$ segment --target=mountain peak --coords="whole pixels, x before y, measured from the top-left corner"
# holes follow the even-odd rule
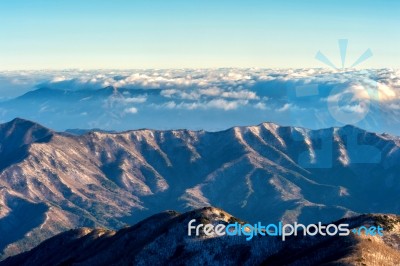
[[[39,125],[39,124],[30,120],[18,117],[15,118],[7,123],[18,124],[29,124],[33,125],[34,124]]]
[[[19,128],[23,130],[26,130],[33,129],[36,131],[41,131],[52,132],[52,130],[38,123],[34,122],[33,121],[17,117],[12,120],[3,124],[0,124],[0,130],[3,128],[15,129]]]
[[[5,152],[9,152],[13,151],[18,148],[31,143],[35,142],[39,142],[46,141],[53,133],[53,131],[37,123],[27,120],[20,118],[16,118],[11,121],[0,125],[0,143],[2,144],[0,154],[4,154]]]

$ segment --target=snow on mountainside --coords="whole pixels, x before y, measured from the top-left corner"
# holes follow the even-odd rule
[[[400,259],[399,239],[400,229],[400,217],[393,215],[363,215],[345,219],[337,222],[349,224],[350,229],[362,226],[378,226],[385,227],[384,236],[368,236],[351,234],[347,236],[305,236],[301,234],[287,238],[285,242],[279,237],[255,235],[250,241],[246,241],[246,236],[207,236],[203,234],[188,236],[187,231],[188,222],[194,218],[198,223],[218,225],[238,222],[245,223],[219,208],[207,207],[180,214],[174,211],[166,211],[155,215],[133,226],[124,228],[117,231],[102,229],[81,228],[62,233],[44,242],[30,251],[4,260],[0,265],[103,265],[261,265],[362,265],[395,265]]]
[[[91,132],[81,135],[54,132],[35,123],[21,119],[16,119],[0,126],[0,230],[2,237],[0,244],[4,257],[29,249],[50,236],[70,228],[100,226],[114,229],[137,222],[150,215],[169,209],[181,211],[210,205],[222,208],[236,216],[249,221],[275,222],[279,220],[309,223],[317,221],[327,222],[358,213],[381,212],[400,214],[400,203],[397,198],[400,193],[400,142],[398,138],[383,134],[370,133],[352,126],[319,130],[280,126],[270,123],[264,123],[257,126],[232,128],[218,132],[180,130],[162,131],[145,129],[118,133]]]

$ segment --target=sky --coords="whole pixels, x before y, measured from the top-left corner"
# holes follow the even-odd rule
[[[374,56],[360,66],[363,68],[400,68],[400,36],[398,32],[400,25],[400,1],[340,1],[297,1],[293,0],[273,1],[241,1],[227,0],[213,1],[209,0],[195,1],[129,1],[119,0],[109,1],[77,0],[61,1],[1,0],[0,5],[0,70],[59,69],[75,68],[82,69],[134,69],[157,68],[209,68],[232,67],[287,68],[324,67],[322,63],[315,59],[316,52],[321,51],[336,64],[340,64],[340,57],[337,39],[349,39],[347,57],[349,63],[353,62],[369,47]]]

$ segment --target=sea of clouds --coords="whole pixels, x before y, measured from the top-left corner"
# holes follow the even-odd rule
[[[64,130],[68,128],[101,128],[111,130],[125,130],[145,127],[159,129],[182,128],[214,130],[224,129],[232,126],[257,124],[266,121],[311,128],[320,128],[352,124],[372,131],[399,134],[400,110],[400,71],[392,69],[380,69],[360,70],[350,69],[340,70],[318,69],[191,69],[153,70],[98,70],[16,71],[0,72],[0,119],[4,122],[19,116],[39,122],[58,130]]]

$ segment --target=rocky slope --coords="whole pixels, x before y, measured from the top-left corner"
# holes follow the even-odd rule
[[[250,241],[246,241],[244,236],[187,236],[187,225],[190,220],[195,219],[205,224],[226,224],[235,221],[244,222],[217,208],[207,207],[181,214],[173,211],[169,211],[157,214],[131,227],[127,227],[118,231],[84,228],[72,230],[62,233],[44,242],[37,247],[30,251],[5,260],[0,265],[151,265],[309,265],[371,265],[394,266],[400,259],[400,216],[388,215],[363,215],[344,219],[337,222],[350,224],[350,228],[358,228],[362,226],[380,225],[385,228],[383,237],[377,236],[354,235],[344,236],[303,236],[291,237],[284,242],[278,237],[255,237]]]
[[[279,220],[309,223],[317,221],[327,222],[358,213],[382,212],[400,214],[400,204],[397,198],[400,193],[400,142],[398,138],[383,134],[370,133],[355,127],[332,128],[314,131],[301,128],[279,126],[270,122],[250,127],[237,127],[219,132],[191,131],[185,130],[161,131],[145,129],[118,133],[92,132],[81,135],[54,132],[35,123],[21,119],[0,125],[0,246],[4,257],[30,249],[45,239],[65,230],[78,227],[102,227],[116,229],[167,209],[183,211],[210,205],[221,207],[236,216],[251,221],[275,222]]]

